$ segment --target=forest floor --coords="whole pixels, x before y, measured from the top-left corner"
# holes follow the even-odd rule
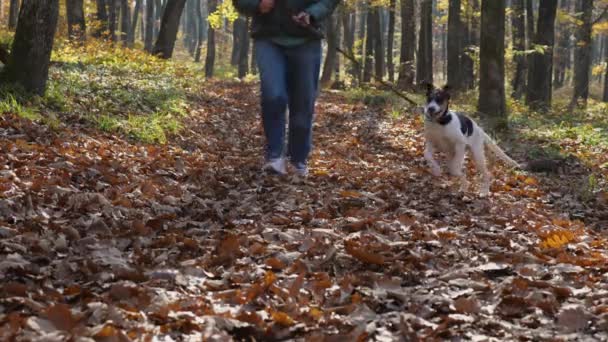
[[[208,81],[196,97],[181,98],[178,90],[168,101],[181,108],[180,128],[161,136],[163,144],[132,134],[121,125],[105,133],[99,121],[94,125],[83,115],[30,119],[4,112],[0,122],[0,340],[28,340],[61,341],[84,336],[97,341],[273,340],[303,339],[315,341],[396,340],[608,340],[608,243],[605,231],[608,211],[606,189],[582,189],[573,181],[605,172],[602,163],[589,164],[578,154],[557,172],[545,175],[510,171],[496,164],[491,196],[482,199],[473,191],[462,195],[450,178],[432,178],[423,161],[422,121],[408,113],[395,117],[386,108],[369,106],[341,92],[325,92],[319,101],[310,178],[304,179],[263,175],[260,170],[263,141],[255,82]],[[528,160],[533,147],[545,148],[542,141],[530,140],[523,129],[502,144],[518,161]],[[140,96],[126,86],[127,101]],[[15,103],[10,109],[22,113],[29,112]],[[113,96],[99,86],[96,95]],[[601,158],[603,149],[586,151]],[[142,121],[123,115],[124,123]],[[86,65],[73,66],[81,71],[93,67]],[[161,124],[174,116],[165,112]],[[562,139],[568,147],[578,142]]]

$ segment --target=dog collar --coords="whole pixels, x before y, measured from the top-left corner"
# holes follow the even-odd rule
[[[438,116],[437,123],[439,123],[441,125],[446,125],[452,120],[452,116],[450,114],[448,109],[446,108],[445,112],[439,117]]]

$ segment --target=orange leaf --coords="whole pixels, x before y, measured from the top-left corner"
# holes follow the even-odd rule
[[[118,331],[114,326],[107,324],[98,332],[94,335],[94,337],[99,338],[106,338],[117,337],[118,333]]]
[[[359,192],[350,190],[345,190],[340,192],[340,196],[344,198],[361,198],[365,196]]]
[[[70,309],[67,305],[63,304],[57,304],[53,306],[46,309],[45,311],[47,319],[59,330],[70,331],[76,326],[77,322]]]
[[[362,262],[371,264],[382,265],[386,262],[382,255],[377,254],[367,251],[363,248],[362,248],[355,242],[351,240],[347,240],[345,243],[345,248],[348,254],[349,254],[357,259]]]
[[[272,313],[272,319],[278,324],[284,326],[291,326],[295,324],[295,322],[289,315],[285,313],[280,311],[277,311]]]
[[[282,261],[275,257],[271,258],[270,258],[265,261],[265,264],[270,267],[274,270],[281,270],[285,268],[286,266]]]
[[[276,280],[277,279],[275,274],[273,272],[269,271],[268,270],[265,274],[264,279],[264,284],[267,288],[268,287],[273,284]]]

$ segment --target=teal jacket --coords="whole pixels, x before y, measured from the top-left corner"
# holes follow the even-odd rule
[[[269,13],[261,14],[258,9],[261,0],[232,0],[235,8],[242,14],[252,17],[251,32],[252,37],[257,38],[272,38],[280,36],[286,36],[319,39],[324,38],[324,22],[332,13],[338,4],[340,0],[275,0],[275,7]],[[303,11],[307,12],[311,18],[311,26],[306,28],[299,25],[292,20],[292,16]]]

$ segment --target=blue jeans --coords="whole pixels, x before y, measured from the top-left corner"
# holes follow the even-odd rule
[[[261,79],[261,96],[262,118],[266,141],[266,159],[281,158],[284,154],[286,116],[286,111],[289,107],[289,126],[287,154],[293,164],[306,164],[312,145],[312,131],[315,103],[318,92],[318,85],[321,60],[321,43],[318,39],[295,47],[285,47],[278,45],[267,39],[259,39],[255,41],[256,57]]]

